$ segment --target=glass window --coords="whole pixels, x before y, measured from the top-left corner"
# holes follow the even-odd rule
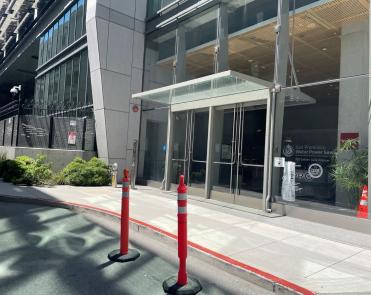
[[[39,46],[39,50],[38,63],[39,67],[43,62],[43,58],[44,46],[44,41],[45,37],[43,35],[40,39]]]
[[[84,5],[83,3],[84,7],[83,21],[82,24],[83,22],[83,26],[82,33],[83,35],[86,34],[86,12],[87,8],[86,4],[87,6],[86,0],[84,0]]]
[[[76,22],[77,8],[77,4],[75,4],[71,9],[71,15],[70,20],[69,31],[68,44],[72,44],[76,39],[75,40]]]
[[[173,68],[175,49],[175,29],[168,32],[164,32],[163,30],[159,30],[159,31],[149,36],[146,41],[145,58],[144,90],[148,90],[153,89],[172,84],[173,80]]]
[[[64,104],[66,109],[68,109],[72,108],[72,104],[70,98],[71,98],[71,94],[72,76],[72,60],[69,60],[66,65],[66,70],[65,87]]]
[[[50,30],[49,28],[48,39],[48,51],[47,60],[49,60],[52,56],[52,47],[53,43],[52,45],[53,37],[53,28],[51,28]]]
[[[290,14],[290,51],[292,56],[287,77],[288,86],[280,97],[285,99],[285,107],[283,117],[282,136],[275,145],[285,159],[295,164],[295,180],[293,185],[283,177],[283,171],[278,175],[280,187],[275,187],[279,200],[286,202],[294,195],[294,205],[355,216],[363,184],[367,186],[367,166],[362,163],[367,162],[368,137],[369,81],[368,73],[369,51],[368,39],[369,33],[369,1],[343,1],[335,0],[327,2],[318,1],[309,5],[301,3],[301,8]]]
[[[354,215],[358,204],[362,185],[367,185],[367,181],[358,174],[347,175],[349,181],[360,184],[348,190],[344,184],[344,167],[349,164],[354,165],[355,154],[365,151],[368,145],[368,77],[360,77],[354,79],[318,85],[296,89],[291,88],[284,91],[286,97],[281,147],[282,155],[288,161],[295,162],[295,204],[307,207],[330,210],[335,207],[344,208],[339,211],[345,214]],[[358,143],[355,147],[355,153],[347,151],[341,151],[341,147],[347,139],[355,139]],[[289,185],[280,178],[280,187],[278,192],[285,202]],[[362,170],[361,160],[352,171]],[[357,112],[357,116],[353,116],[354,112]],[[364,171],[368,171],[365,165]]]
[[[52,57],[54,57],[56,55],[57,51],[58,35],[58,23],[56,23],[53,27],[53,32],[52,49]]]
[[[45,76],[44,91],[44,95],[40,105],[41,112],[42,111],[46,110],[47,106],[48,97],[49,89],[49,79],[50,73],[46,73]]]
[[[64,16],[63,36],[62,41],[62,50],[66,48],[68,45],[69,32],[70,16],[70,11],[67,11],[65,15]]]
[[[88,74],[87,83],[86,100],[86,105],[92,105],[93,103],[93,99],[92,94],[90,72],[89,63],[88,66]]]
[[[152,105],[147,107],[152,110],[143,111],[141,117],[141,122],[140,126],[141,128],[140,137],[141,147],[139,151],[139,163],[138,172],[147,180],[162,181],[165,174],[165,158],[166,152],[163,147],[166,146],[167,122],[168,109],[153,109]]]
[[[194,79],[200,77],[213,74],[215,72],[214,61],[214,50],[216,43],[216,39],[217,31],[216,33],[217,23],[216,25],[217,10],[214,8],[196,16],[185,23],[180,23],[178,27],[184,26],[185,31],[186,65],[186,80]],[[180,41],[182,40],[182,36],[180,36]]]
[[[80,107],[85,105],[86,95],[87,74],[88,67],[87,66],[88,61],[87,56],[87,51],[84,50],[81,54],[80,70],[79,81],[78,100],[77,106]]]
[[[149,18],[156,15],[158,10],[160,10],[161,6],[161,4],[162,0],[148,0],[147,3],[147,17]]]
[[[37,105],[38,103],[38,101],[40,93],[40,88],[41,82],[40,84],[40,79],[36,79],[35,84],[35,88],[34,101],[34,105]]]
[[[47,60],[48,48],[48,44],[49,36],[48,31],[46,34],[45,32],[44,39],[44,46],[43,53],[42,64],[44,64]]]
[[[229,57],[229,69],[268,81],[273,81],[274,71],[275,49],[275,41],[276,35],[274,31],[274,27],[277,21],[271,19],[277,15],[277,1],[264,0],[260,1],[243,1],[235,0],[228,3],[228,27],[229,39],[228,43]]]
[[[230,34],[246,29],[252,26],[256,26],[264,21],[269,20],[277,16],[277,1],[265,0],[253,1],[235,0],[228,1],[229,10],[228,15],[228,29]],[[301,0],[296,2],[302,2]]]
[[[49,78],[48,98],[46,105],[48,109],[52,109],[53,107],[54,88],[54,77],[55,71],[54,69],[50,71]]]
[[[79,81],[80,61],[80,55],[76,55],[73,59],[73,68],[72,79],[71,96],[71,100],[72,106],[73,108],[77,106],[77,102],[79,85]]]
[[[289,77],[289,85],[296,83],[301,84],[343,77],[349,77],[368,73],[368,64],[369,56],[368,47],[369,25],[369,10],[368,12],[369,1],[351,1],[335,0],[328,3],[318,1],[310,5],[304,6],[299,9],[296,6],[295,14],[290,17],[291,45],[291,50],[293,53],[293,62],[294,66],[289,73],[296,72]]]
[[[57,49],[57,53],[59,53],[62,49],[63,30],[64,28],[64,16],[62,16],[58,23],[59,30],[58,31],[58,36]]]
[[[60,66],[60,83],[58,95],[59,96],[58,101],[58,109],[63,109],[64,107],[65,92],[66,74],[66,63],[65,63]]]
[[[45,81],[45,76],[43,76],[38,79],[40,82],[40,86],[39,93],[36,99],[37,99],[36,102],[36,108],[39,109],[41,108],[43,100],[44,95]]]
[[[79,0],[77,4],[76,21],[76,31],[75,38],[76,40],[80,38],[82,35],[83,26],[84,18],[84,0]]]
[[[60,66],[56,67],[54,75],[54,81],[53,96],[53,100],[52,105],[54,110],[57,109],[58,103],[59,84],[60,78]]]

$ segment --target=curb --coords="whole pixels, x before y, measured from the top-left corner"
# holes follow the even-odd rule
[[[224,270],[230,273],[277,294],[291,294],[314,295],[317,293],[286,280],[261,270],[209,249],[196,243],[189,241],[188,244],[190,252],[198,258],[219,267],[223,267]],[[0,195],[0,202],[22,203],[42,205],[53,207],[63,208],[82,212],[87,211],[110,218],[115,222],[119,222],[121,215],[120,213],[105,209],[89,205],[79,203],[59,201],[54,201],[32,197],[28,198],[24,197],[17,197],[6,195]],[[177,235],[171,233],[157,227],[133,218],[129,218],[130,226],[131,230],[144,233],[150,235],[158,240],[171,244],[176,247],[177,243]]]

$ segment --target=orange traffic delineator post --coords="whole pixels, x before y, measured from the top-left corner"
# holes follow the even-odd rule
[[[357,212],[357,217],[359,218],[363,218],[367,219],[368,217],[368,186],[364,185],[366,186],[363,186],[362,194],[360,200],[360,201]]]
[[[119,262],[126,262],[135,260],[141,255],[138,251],[134,249],[129,249],[129,189],[129,173],[128,169],[124,169],[124,174],[122,186],[122,192],[121,215],[121,224],[120,245],[120,249],[112,251],[108,254],[108,258],[112,261]]]
[[[191,295],[196,294],[202,290],[202,287],[200,283],[197,279],[191,278],[188,277],[186,268],[187,250],[188,239],[187,238],[187,188],[184,182],[184,177],[185,176],[181,175],[179,184],[177,192],[178,192],[178,196],[177,200],[178,204],[178,249],[179,265],[178,276],[173,276],[169,278],[163,282],[163,288],[165,293],[169,294],[186,295],[184,294]]]

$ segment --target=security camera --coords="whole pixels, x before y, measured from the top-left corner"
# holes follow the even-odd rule
[[[10,91],[10,93],[13,95],[11,96],[15,96],[19,94],[21,90],[21,85],[17,86],[13,86]]]

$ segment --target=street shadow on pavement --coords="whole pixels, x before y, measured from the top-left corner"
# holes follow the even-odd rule
[[[114,294],[163,294],[162,285],[163,280],[177,272],[176,264],[160,257],[146,248],[143,244],[132,243],[132,247],[138,248],[142,255],[134,262],[123,264],[108,262],[107,254],[118,247],[118,234],[94,223],[83,215],[65,209],[26,204],[1,202],[0,209],[0,294],[85,294],[89,295]],[[222,290],[209,283],[204,286],[204,290],[201,294],[228,294],[227,290]]]

